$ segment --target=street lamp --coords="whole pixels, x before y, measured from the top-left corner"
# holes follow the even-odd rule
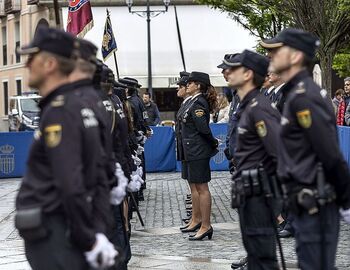
[[[147,0],[146,5],[146,10],[136,11],[132,11],[133,1],[134,0],[126,0],[126,4],[128,7],[129,11],[131,14],[135,14],[143,18],[147,18],[147,32],[148,54],[148,92],[152,95],[152,67],[151,46],[151,30],[150,28],[151,18],[155,17],[159,15],[168,11],[168,9],[171,0],[163,0],[164,6],[165,6],[165,10],[150,10],[150,0]]]

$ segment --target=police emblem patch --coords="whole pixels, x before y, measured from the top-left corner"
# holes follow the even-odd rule
[[[309,128],[312,124],[312,119],[310,110],[306,109],[307,110],[303,110],[296,113],[297,115],[297,119],[300,126],[304,128]]]
[[[45,137],[45,141],[46,145],[50,148],[53,148],[57,146],[61,141],[62,126],[58,124],[54,124],[54,125],[47,126],[44,130]]]
[[[255,124],[257,133],[258,133],[259,137],[265,137],[267,135],[267,131],[266,126],[264,121],[262,121],[264,120],[260,121]]]
[[[197,110],[195,110],[195,114],[197,117],[201,117],[205,114],[204,111],[205,110],[199,109]]]
[[[13,172],[15,168],[15,156],[13,152],[14,152],[14,146],[7,144],[5,145],[0,146],[0,172],[4,174],[9,174]]]

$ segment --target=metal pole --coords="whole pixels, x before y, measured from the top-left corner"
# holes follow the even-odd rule
[[[59,9],[58,0],[54,0],[54,4],[55,18],[57,28],[61,28],[60,22]]]
[[[148,51],[148,91],[151,95],[151,97],[153,93],[152,84],[152,66],[151,47],[151,24],[150,9],[150,5],[149,0],[147,0],[147,33]]]

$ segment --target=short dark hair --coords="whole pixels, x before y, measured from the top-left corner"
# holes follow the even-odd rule
[[[145,93],[142,94],[144,95],[148,95],[149,97],[150,98],[151,98],[151,94],[149,92],[145,92]]]
[[[251,70],[253,74],[253,83],[255,87],[260,88],[262,87],[266,79],[266,77],[264,77],[258,74],[252,70],[245,67],[244,68],[245,71]]]
[[[76,61],[77,60],[64,57],[48,52],[44,52],[42,53],[49,57],[54,57],[58,63],[58,69],[60,72],[62,74],[66,76],[70,75],[72,73],[76,66]]]

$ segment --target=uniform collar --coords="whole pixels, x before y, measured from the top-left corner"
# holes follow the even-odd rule
[[[192,99],[194,99],[199,96],[203,94],[202,93],[198,93],[191,98]]]
[[[306,78],[310,76],[308,71],[307,70],[303,70],[298,73],[290,80],[286,83],[282,89],[283,93],[287,94],[301,81]]]
[[[48,95],[40,101],[38,105],[41,110],[45,107],[56,97],[60,95],[63,95],[68,92],[72,91],[73,87],[73,85],[72,83],[68,83],[60,86],[54,90]]]
[[[246,95],[243,99],[240,105],[241,109],[247,106],[248,103],[260,93],[260,92],[258,88],[256,88],[254,89],[247,94]]]
[[[83,80],[79,80],[72,83],[72,87],[75,89],[75,88],[79,88],[85,86],[92,86],[93,84],[92,85],[92,80],[90,79],[81,79]]]

